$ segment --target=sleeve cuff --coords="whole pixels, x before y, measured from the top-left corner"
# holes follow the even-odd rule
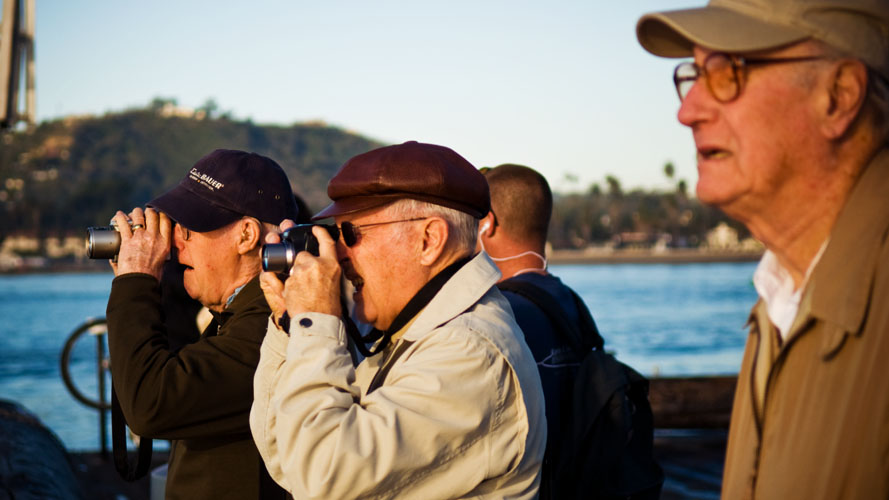
[[[266,335],[262,345],[269,348],[273,352],[281,357],[285,356],[288,339],[288,334],[277,326],[272,316],[270,314],[268,322]]]
[[[306,336],[325,337],[344,344],[346,343],[346,338],[345,327],[341,319],[333,315],[318,313],[305,313],[292,318],[290,322],[290,336]]]
[[[131,280],[149,280],[156,284],[159,283],[156,277],[150,274],[138,272],[130,272],[132,273],[127,273],[116,276],[113,278],[112,283],[117,282],[121,282]]]

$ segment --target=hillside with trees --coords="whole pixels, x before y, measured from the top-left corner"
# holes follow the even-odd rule
[[[319,209],[327,203],[326,183],[347,158],[382,145],[372,140],[325,124],[261,125],[215,115],[215,106],[184,112],[175,107],[175,100],[156,99],[147,107],[95,117],[75,117],[45,122],[31,130],[4,134],[0,154],[0,238],[13,233],[41,237],[79,233],[89,225],[106,225],[116,210],[140,206],[178,182],[197,159],[218,147],[256,152],[273,158],[285,169],[295,190],[314,208]]]
[[[604,190],[599,183],[592,184],[585,192],[565,194],[555,193],[553,214],[548,238],[554,249],[577,248],[607,244],[620,248],[629,246],[650,247],[659,242],[669,247],[694,248],[704,243],[708,232],[720,224],[724,224],[736,231],[740,238],[749,238],[749,231],[741,224],[730,219],[717,209],[702,204],[689,194],[686,181],[674,179],[674,167],[668,162],[664,167],[664,173],[674,188],[660,191],[649,191],[638,189],[624,191],[619,180],[613,176],[606,176]]]
[[[272,157],[285,169],[295,189],[315,211],[327,205],[326,183],[348,158],[382,145],[376,141],[326,124],[258,125],[249,120],[236,120],[226,113],[220,113],[212,100],[198,110],[184,110],[172,99],[155,99],[145,107],[97,116],[73,117],[45,122],[32,129],[3,134],[0,152],[0,245],[10,235],[43,242],[48,238],[83,237],[87,226],[106,225],[115,211],[144,205],[150,199],[177,183],[198,158],[219,147],[252,151]],[[727,219],[720,211],[703,205],[688,193],[686,181],[674,179],[674,167],[667,163],[662,172],[673,187],[662,191],[624,190],[618,178],[611,176],[581,192],[556,193],[549,239],[554,249],[581,249],[593,246],[627,247],[650,247],[657,243],[673,247],[695,247],[705,241],[707,232],[724,221],[744,237],[748,235],[742,226]],[[31,255],[44,255],[40,249],[32,249]]]

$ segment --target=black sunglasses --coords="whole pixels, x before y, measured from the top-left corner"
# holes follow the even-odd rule
[[[330,233],[338,232],[342,237],[344,243],[347,247],[351,247],[357,244],[362,233],[367,228],[384,225],[405,222],[417,221],[426,219],[426,217],[420,217],[408,219],[382,222],[359,225],[355,225],[350,222],[344,222],[338,226],[332,224],[328,225],[324,225]]]

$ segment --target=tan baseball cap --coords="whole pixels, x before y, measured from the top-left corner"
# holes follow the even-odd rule
[[[652,54],[664,57],[690,57],[696,45],[712,50],[734,53],[752,52],[777,48],[812,38],[819,40],[863,62],[889,80],[889,0],[712,0],[704,7],[645,14],[637,22],[637,37],[641,45]]]

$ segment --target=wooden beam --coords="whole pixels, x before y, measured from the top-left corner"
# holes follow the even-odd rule
[[[709,376],[707,377],[657,377],[649,379],[650,387],[649,398],[654,416],[654,424],[656,428],[728,428],[737,378],[733,376]]]

